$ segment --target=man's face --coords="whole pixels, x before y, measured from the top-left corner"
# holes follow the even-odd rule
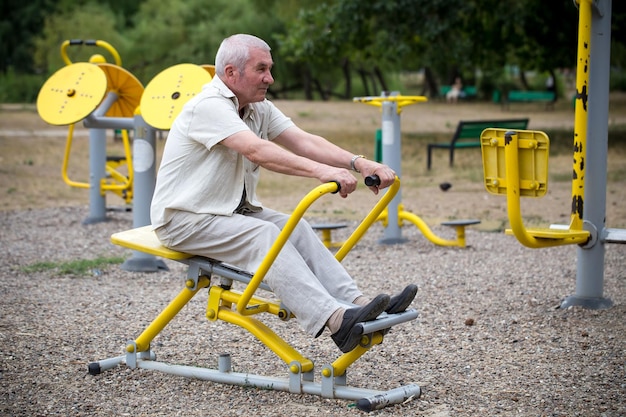
[[[243,70],[239,74],[236,70],[235,75],[232,79],[232,83],[231,90],[237,95],[240,106],[244,106],[250,103],[262,101],[265,99],[267,91],[270,85],[273,84],[274,80],[271,74],[271,70],[273,63],[270,52],[260,49],[250,49],[250,57]]]

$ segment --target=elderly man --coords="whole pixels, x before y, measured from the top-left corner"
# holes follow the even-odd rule
[[[303,131],[266,99],[267,90],[274,81],[271,72],[273,63],[268,43],[252,35],[238,34],[225,39],[219,47],[215,60],[216,77],[186,104],[173,124],[168,137],[159,171],[151,208],[152,226],[162,243],[172,249],[213,258],[255,272],[288,219],[288,215],[263,207],[255,195],[261,167],[283,174],[315,178],[322,182],[335,181],[340,185],[340,195],[345,198],[356,189],[357,181],[350,170],[365,176],[378,175],[381,185],[369,188],[375,193],[393,183],[396,174],[389,167],[349,152],[316,135]],[[307,222],[301,221],[267,273],[265,281],[286,306],[294,313],[303,329],[317,338],[327,326],[335,343],[344,353],[353,350],[361,340],[355,324],[375,319],[383,311],[394,313],[404,311],[416,296],[417,287],[411,284],[393,298],[383,293],[371,299],[363,295],[351,277],[326,248]],[[355,304],[353,308],[344,308],[345,302]]]

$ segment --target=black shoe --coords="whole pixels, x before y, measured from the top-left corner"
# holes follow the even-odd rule
[[[390,314],[394,314],[402,312],[406,310],[412,302],[417,294],[418,288],[415,284],[410,284],[400,293],[392,297],[385,311],[386,313]]]
[[[381,314],[389,304],[390,298],[387,294],[381,294],[374,298],[371,302],[364,306],[349,309],[345,311],[340,329],[335,333],[331,337],[336,344],[343,353],[349,352],[358,346],[361,339],[361,329],[356,327],[357,323],[365,322],[373,320]]]

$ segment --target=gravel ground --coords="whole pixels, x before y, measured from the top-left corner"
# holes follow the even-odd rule
[[[466,249],[436,247],[411,226],[402,229],[409,242],[399,245],[380,245],[381,227],[377,223],[343,261],[367,293],[394,292],[411,281],[421,287],[414,305],[421,312],[417,320],[396,326],[381,345],[374,348],[347,371],[350,385],[385,390],[409,383],[422,385],[422,397],[371,414],[379,415],[456,416],[626,416],[626,322],[626,246],[606,245],[604,292],[615,304],[608,310],[558,309],[561,299],[575,292],[577,248],[570,246],[538,250],[523,248],[512,236],[468,230]],[[126,341],[135,337],[182,288],[186,269],[179,263],[167,261],[170,272],[132,273],[111,265],[87,276],[60,275],[52,269],[30,274],[23,267],[42,261],[58,262],[102,257],[129,256],[130,252],[109,243],[109,234],[132,227],[132,213],[112,212],[108,222],[87,226],[80,224],[89,212],[87,206],[0,212],[0,379],[0,415],[15,416],[65,415],[70,416],[263,416],[360,415],[352,401],[323,399],[313,396],[235,387],[119,366],[94,377],[87,373],[87,363],[122,354]],[[152,343],[160,361],[216,368],[218,354],[231,353],[234,371],[284,377],[287,371],[281,361],[247,333],[222,323],[208,322],[204,317],[206,295],[199,293]],[[340,354],[328,336],[313,340],[302,332],[295,321],[283,323],[268,316],[267,323],[315,363],[318,370]],[[434,232],[451,239],[450,230],[434,228]]]

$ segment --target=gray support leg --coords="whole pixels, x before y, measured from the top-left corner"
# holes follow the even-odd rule
[[[391,168],[395,171],[397,176],[401,178],[401,140],[400,117],[397,102],[391,101],[382,101],[382,149],[383,163]],[[401,198],[401,191],[400,189],[387,207],[387,216],[388,223],[384,230],[383,238],[379,242],[385,244],[392,244],[403,243],[408,240],[402,237],[402,232],[399,224],[398,215]],[[391,95],[399,95],[396,91]]]
[[[589,73],[588,119],[587,138],[584,206],[583,217],[586,226],[595,231],[601,231],[599,235],[604,236],[606,205],[606,184],[607,178],[606,167],[608,143],[608,112],[609,94],[611,14],[611,0],[598,0],[592,8],[591,43]],[[586,246],[577,248],[577,268],[576,293],[566,298],[561,305],[561,309],[576,305],[591,309],[604,309],[612,306],[611,300],[603,297],[605,247],[603,239],[596,239]]]
[[[134,193],[133,200],[133,229],[151,224],[150,213],[151,202],[155,187],[156,179],[156,137],[155,130],[144,122],[142,116],[135,116],[135,134],[133,144]],[[152,255],[137,251],[133,251],[133,255],[122,264],[121,268],[128,271],[139,272],[154,272],[168,269],[164,261]]]
[[[83,225],[92,224],[106,221],[106,201],[105,197],[101,191],[101,181],[105,178],[106,172],[106,131],[103,129],[89,129],[89,170],[90,168],[89,180],[90,184],[89,193],[90,208],[89,217],[84,220]]]

